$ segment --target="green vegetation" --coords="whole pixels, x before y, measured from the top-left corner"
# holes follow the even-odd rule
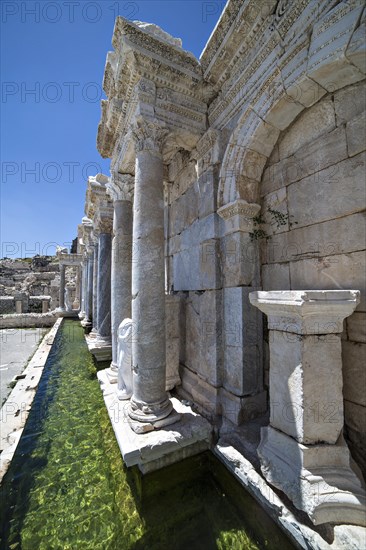
[[[292,215],[286,214],[278,210],[272,209],[270,206],[266,209],[270,216],[270,225],[274,225],[278,229],[287,224],[291,230],[293,225],[299,224],[295,221],[291,221]],[[256,241],[262,239],[270,240],[271,236],[266,233],[260,226],[266,223],[265,219],[260,214],[253,218],[254,223],[254,227],[253,232],[249,233],[251,241]]]
[[[0,500],[2,548],[32,550],[146,550],[185,549],[256,550],[260,548],[291,548],[280,532],[248,494],[244,492],[228,472],[208,453],[197,456],[162,470],[142,477],[137,469],[127,471],[123,464],[97,381],[95,366],[86,346],[79,322],[64,320],[46,365],[32,409],[14,459],[2,485]],[[227,477],[232,497],[222,489],[220,479]]]

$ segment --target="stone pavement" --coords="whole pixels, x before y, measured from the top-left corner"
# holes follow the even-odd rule
[[[20,375],[24,369],[30,357],[34,352],[47,329],[39,328],[25,329],[21,329],[4,329],[0,330],[0,400],[2,404],[10,393],[11,389],[9,385],[16,375]]]

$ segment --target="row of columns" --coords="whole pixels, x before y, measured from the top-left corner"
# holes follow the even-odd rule
[[[91,337],[104,342],[110,339],[112,347],[112,362],[108,373],[111,381],[117,382],[118,366],[118,328],[123,320],[132,316],[133,325],[132,338],[132,370],[133,392],[127,412],[135,424],[146,423],[156,426],[166,425],[177,420],[176,415],[170,415],[173,408],[165,388],[166,376],[165,305],[164,216],[163,179],[163,163],[162,150],[167,131],[156,123],[139,120],[132,131],[136,152],[135,175],[114,173],[110,182],[97,185],[92,183],[89,198],[94,196],[96,205],[93,220],[94,243],[87,246],[87,283],[84,287],[86,294],[83,301],[86,305],[84,325],[92,321]],[[111,212],[105,201],[108,194],[113,201],[113,227],[111,223]]]

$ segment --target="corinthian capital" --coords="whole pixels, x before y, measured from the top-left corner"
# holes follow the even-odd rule
[[[132,128],[132,134],[135,144],[136,152],[143,151],[150,151],[156,154],[161,154],[164,143],[169,131],[158,123],[157,122],[139,118]]]
[[[94,223],[96,231],[98,235],[102,233],[111,233],[113,225],[113,206],[111,201],[105,201],[104,205],[99,205],[95,218]]]
[[[122,174],[118,172],[113,172],[112,177],[106,187],[109,195],[114,201],[121,200],[133,202],[134,188],[134,176],[127,174]]]

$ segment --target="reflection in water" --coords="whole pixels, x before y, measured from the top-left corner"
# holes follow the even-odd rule
[[[67,549],[119,550],[130,549],[162,550],[169,549],[225,549],[292,548],[286,539],[250,496],[237,486],[236,481],[208,452],[142,478],[137,469],[126,471],[105,409],[92,358],[85,343],[82,329],[77,321],[64,320],[48,359],[27,424],[10,468],[4,479],[0,494],[1,548],[34,550]]]

